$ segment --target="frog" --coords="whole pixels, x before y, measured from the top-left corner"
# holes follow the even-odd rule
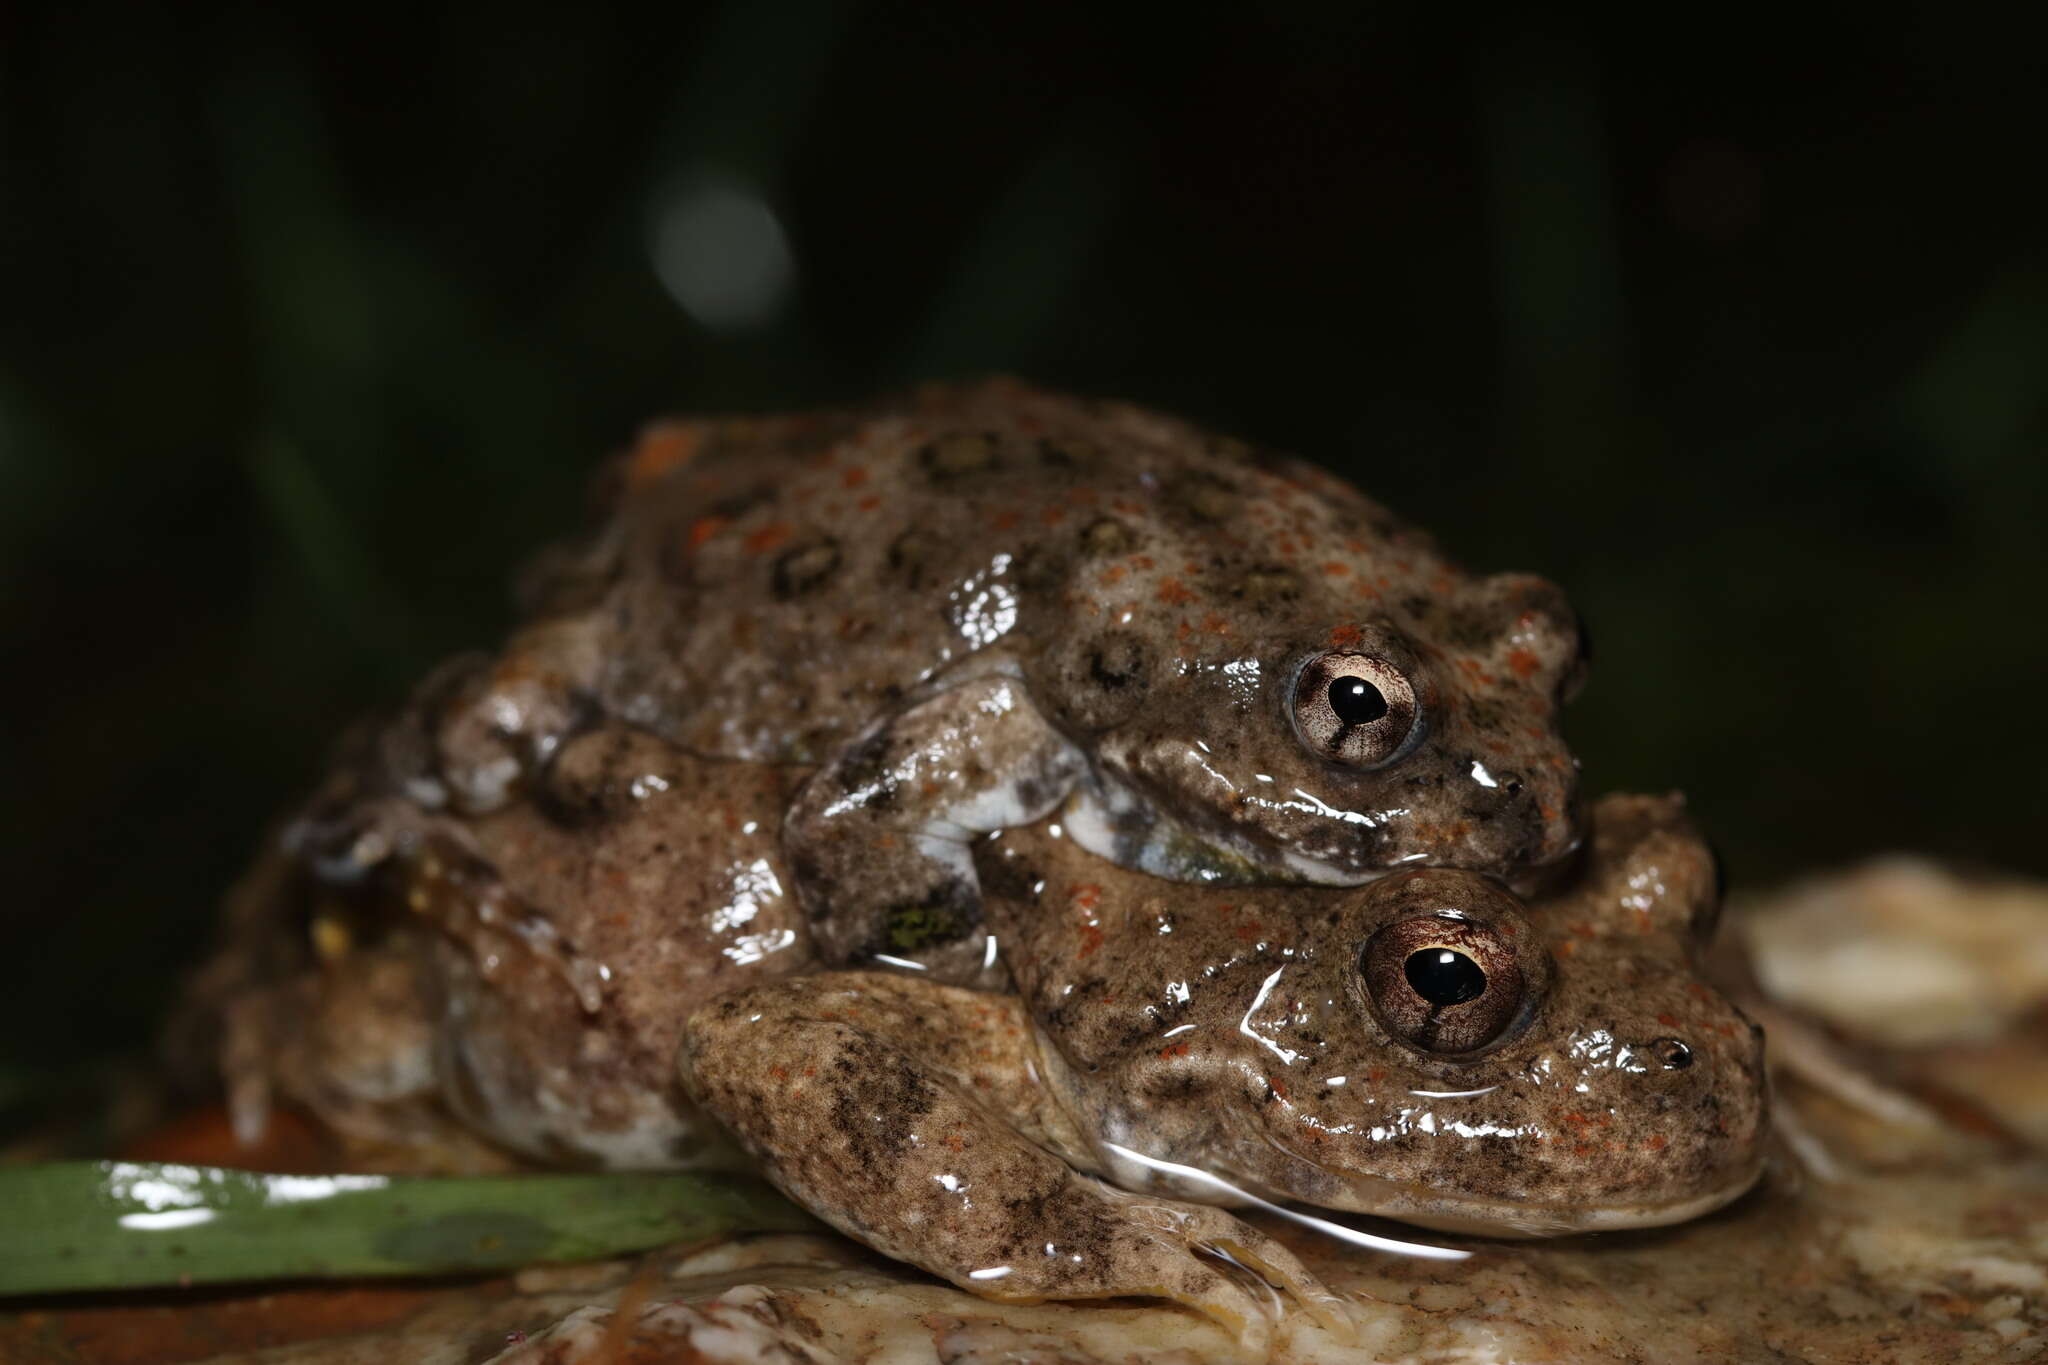
[[[523,622],[495,655],[467,656],[436,672],[365,750],[365,763],[294,826],[295,846],[336,883],[362,876],[432,814],[486,815],[538,787],[562,746],[587,729],[629,725],[702,757],[807,768],[777,826],[814,946],[838,965],[907,958],[970,985],[979,969],[980,893],[971,847],[980,835],[1057,815],[1074,840],[1117,865],[1187,882],[1356,884],[1415,865],[1467,868],[1524,888],[1568,865],[1583,835],[1577,763],[1560,735],[1558,710],[1585,677],[1585,634],[1560,588],[1532,574],[1475,575],[1452,560],[1431,536],[1319,467],[1132,404],[1069,397],[1003,379],[942,387],[843,411],[657,422],[600,477],[591,530],[543,554],[522,581]]]
[[[845,968],[747,988],[699,1006],[685,1026],[679,1064],[691,1094],[724,1123],[781,1189],[848,1235],[985,1297],[1024,1300],[1146,1296],[1179,1302],[1244,1333],[1261,1322],[1258,1296],[1217,1259],[1252,1273],[1336,1333],[1345,1312],[1288,1248],[1228,1210],[1249,1206],[1309,1223],[1339,1240],[1392,1254],[1462,1256],[1461,1249],[1387,1239],[1296,1211],[1299,1206],[1386,1218],[1448,1233],[1527,1238],[1664,1226],[1705,1215],[1748,1192],[1762,1173],[1769,1118],[1761,1030],[1701,976],[1720,902],[1715,862],[1676,797],[1610,796],[1593,805],[1582,877],[1529,902],[1477,872],[1408,868],[1357,888],[1187,885],[1104,862],[1056,822],[1002,831],[976,844],[985,897],[1014,988],[1002,997],[904,973]]]
[[[491,1152],[514,1165],[757,1169],[828,1225],[975,1294],[1004,1299],[1168,1298],[1255,1338],[1273,1325],[1262,1279],[1332,1331],[1347,1331],[1348,1311],[1289,1247],[1233,1209],[1307,1205],[1448,1231],[1524,1237],[1657,1225],[1700,1215],[1738,1196],[1755,1178],[1766,1117],[1756,1030],[1698,974],[1719,899],[1712,858],[1675,797],[1610,796],[1594,804],[1577,876],[1527,899],[1467,869],[1408,867],[1360,886],[1191,884],[1103,860],[1056,817],[983,835],[971,846],[987,914],[981,946],[993,990],[909,966],[835,965],[817,948],[775,820],[812,774],[798,767],[703,758],[631,726],[609,725],[568,739],[540,785],[489,813],[436,813],[363,880],[338,886],[279,852],[237,901],[236,934],[198,993],[228,1003],[222,1057],[238,1127],[252,1136],[278,1102],[305,1108],[382,1161],[404,1146],[465,1170]],[[1335,1237],[1395,1252],[1444,1251],[1295,1210]]]

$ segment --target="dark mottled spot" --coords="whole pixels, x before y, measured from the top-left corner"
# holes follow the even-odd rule
[[[718,497],[707,508],[709,515],[727,521],[737,520],[753,509],[771,500],[772,490],[768,485],[758,485]]]
[[[1041,594],[1056,592],[1065,582],[1069,571],[1068,557],[1043,545],[1027,545],[1016,552],[1007,572],[1010,579],[1027,592]]]
[[[916,458],[928,477],[935,482],[946,483],[971,476],[990,469],[996,464],[996,442],[993,436],[981,433],[954,433],[939,438],[918,449]]]
[[[1240,490],[1233,484],[1217,476],[1201,472],[1191,472],[1178,476],[1168,487],[1166,495],[1168,505],[1199,522],[1218,522],[1225,520],[1237,509],[1241,496]]]
[[[1114,517],[1104,516],[1090,523],[1080,533],[1081,547],[1087,554],[1095,556],[1109,556],[1127,553],[1137,545],[1139,538],[1136,532],[1124,522]]]
[[[1145,681],[1147,668],[1146,652],[1142,643],[1130,632],[1114,631],[1099,636],[1086,654],[1089,678],[1100,687],[1112,690],[1120,690]]]
[[[1460,604],[1440,613],[1435,632],[1439,644],[1449,650],[1478,653],[1514,625],[1514,618],[1499,611],[1490,604]]]
[[[1284,565],[1254,565],[1229,582],[1227,589],[1233,598],[1253,603],[1266,603],[1288,600],[1298,596],[1302,588],[1301,580],[1295,572]]]
[[[1439,599],[1424,593],[1415,593],[1404,597],[1399,604],[1399,610],[1410,617],[1419,620],[1432,620],[1440,608]]]
[[[850,1154],[861,1167],[871,1171],[888,1170],[902,1157],[920,1120],[929,1113],[937,1098],[933,1088],[899,1051],[864,1035],[856,1035],[845,1042],[832,1064],[833,1130],[846,1141]]]
[[[1072,724],[1087,730],[1104,730],[1126,720],[1150,692],[1151,668],[1147,647],[1133,632],[1118,629],[1078,638],[1063,645],[1060,655],[1057,703]]]
[[[1191,1068],[1162,1066],[1148,1069],[1144,1079],[1144,1094],[1159,1100],[1185,1100],[1197,1097],[1207,1084],[1206,1079]]]
[[[773,567],[772,588],[777,598],[785,600],[808,593],[828,580],[839,565],[841,556],[838,544],[830,538],[820,538],[791,548],[778,557]]]
[[[934,577],[938,566],[948,548],[947,542],[932,533],[913,526],[895,538],[887,549],[886,562],[891,572],[902,579],[913,589],[923,586]]]
[[[1103,451],[1092,442],[1083,439],[1062,437],[1058,439],[1042,438],[1037,444],[1038,457],[1041,464],[1048,468],[1067,470],[1089,470],[1103,465],[1105,458]]]
[[[1044,879],[1035,866],[1018,857],[999,853],[979,860],[977,865],[984,899],[1018,905],[1036,905],[1040,896],[1038,887]]]

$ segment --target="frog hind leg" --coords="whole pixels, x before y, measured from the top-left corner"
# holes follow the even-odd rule
[[[982,1297],[1019,1302],[1130,1296],[1164,1298],[1201,1311],[1250,1344],[1263,1344],[1273,1327],[1272,1303],[1220,1263],[1232,1260],[1283,1290],[1332,1333],[1348,1338],[1353,1328],[1344,1301],[1318,1282],[1291,1251],[1221,1209],[1119,1191],[1069,1165],[1086,1159],[1082,1136],[1042,1087],[1033,1030],[1019,1000],[892,973],[840,972],[797,978],[721,997],[694,1013],[686,1027],[679,1062],[688,1092],[729,1127],[784,1193],[845,1233]]]
[[[784,824],[784,842],[820,957],[838,966],[891,958],[917,962],[949,979],[992,984],[974,976],[983,959],[979,889],[968,845],[975,835],[1035,821],[1055,809],[1086,771],[1085,758],[1033,707],[1021,683],[1007,676],[984,676],[947,689],[890,716],[844,748],[800,789]]]

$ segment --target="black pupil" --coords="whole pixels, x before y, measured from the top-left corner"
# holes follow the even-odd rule
[[[1363,725],[1378,720],[1387,714],[1389,708],[1382,693],[1371,683],[1361,678],[1346,676],[1331,681],[1328,692],[1330,706],[1341,722],[1348,725]]]
[[[1405,960],[1404,972],[1411,989],[1434,1006],[1451,1006],[1475,999],[1484,992],[1487,980],[1484,971],[1465,954],[1446,948],[1429,948],[1416,951]]]

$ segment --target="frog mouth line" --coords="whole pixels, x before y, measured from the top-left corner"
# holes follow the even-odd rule
[[[1706,1192],[1661,1201],[1544,1203],[1468,1194],[1366,1174],[1322,1172],[1323,1178],[1307,1177],[1292,1192],[1268,1179],[1247,1179],[1243,1185],[1269,1199],[1285,1200],[1392,1220],[1439,1232],[1518,1240],[1653,1228],[1681,1223],[1709,1214],[1747,1194],[1759,1182],[1766,1165],[1759,1151],[1725,1182]],[[1270,1138],[1269,1143],[1298,1163],[1304,1159]]]
[[[1498,1238],[1529,1239],[1661,1227],[1689,1221],[1726,1206],[1750,1191],[1762,1176],[1761,1161],[1746,1169],[1741,1178],[1708,1193],[1660,1203],[1548,1206],[1440,1195],[1421,1191],[1374,1200],[1372,1208],[1359,1210],[1433,1230]]]

